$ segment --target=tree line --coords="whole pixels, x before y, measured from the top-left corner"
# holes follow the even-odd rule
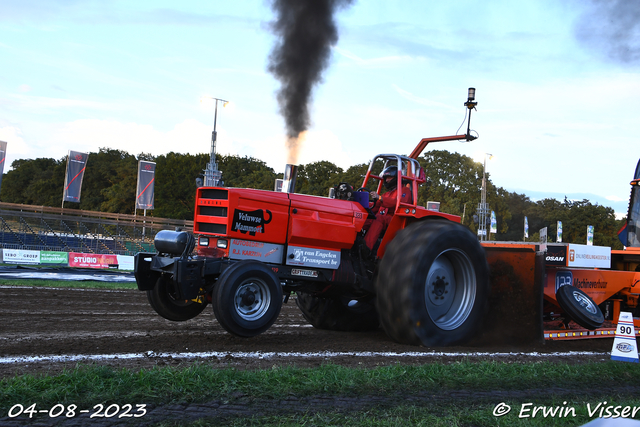
[[[120,150],[102,148],[96,153],[90,152],[83,181],[80,203],[64,203],[67,208],[129,214],[134,214],[138,161],[142,160],[156,162],[154,210],[147,211],[147,215],[177,219],[193,219],[195,204],[196,178],[201,177],[209,159],[209,154],[182,154],[172,152],[158,156],[143,153],[136,156]],[[585,244],[588,224],[595,228],[594,244],[619,249],[623,247],[617,237],[617,231],[624,225],[624,220],[616,220],[613,209],[584,200],[580,201],[548,199],[532,201],[526,195],[508,191],[493,184],[487,172],[487,201],[496,215],[498,227],[497,233],[491,235],[491,240],[520,241],[524,240],[524,217],[528,217],[529,231],[528,241],[537,241],[540,228],[547,227],[551,242],[556,238],[556,221],[563,221],[563,242]],[[474,216],[480,200],[483,166],[467,156],[442,150],[433,150],[418,158],[425,171],[427,181],[418,189],[418,204],[424,206],[428,200],[440,202],[440,211],[461,216],[463,224],[477,232]],[[56,207],[61,206],[67,158],[58,159],[44,158],[15,160],[10,171],[3,176],[0,192],[0,200],[4,202]],[[356,189],[360,187],[369,165],[364,163],[351,166],[345,170],[328,161],[319,161],[299,166],[296,188],[296,193],[327,196],[330,188],[346,181]],[[276,178],[282,178],[282,174],[275,171],[260,160],[248,156],[220,155],[217,158],[225,186],[273,190]],[[374,165],[374,172],[379,173],[382,168],[382,163]]]

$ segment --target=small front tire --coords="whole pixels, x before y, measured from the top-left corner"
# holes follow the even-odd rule
[[[271,269],[257,261],[247,260],[238,262],[225,270],[216,283],[212,297],[213,310],[218,321],[223,328],[234,335],[242,337],[252,337],[260,334],[267,330],[276,320],[281,310],[283,295],[282,288],[278,279]]]
[[[177,300],[175,294],[171,280],[164,276],[158,278],[153,289],[146,291],[148,300],[151,306],[159,315],[168,320],[175,321],[184,321],[192,319],[201,313],[207,305],[207,301],[199,302],[190,300],[186,301]]]

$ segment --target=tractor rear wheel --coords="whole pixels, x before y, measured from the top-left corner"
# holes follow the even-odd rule
[[[186,301],[182,301],[177,299],[170,279],[164,276],[160,276],[157,281],[153,289],[147,291],[147,297],[151,306],[159,315],[168,320],[175,321],[184,321],[192,319],[201,313],[207,305],[207,301],[199,302],[190,300]]]
[[[218,321],[224,329],[233,334],[242,337],[253,337],[267,330],[276,320],[281,310],[283,295],[281,284],[271,269],[258,261],[246,260],[232,265],[223,272],[213,290],[212,301],[213,310]]]
[[[379,318],[373,301],[361,300],[355,300],[344,297],[324,298],[318,297],[308,293],[298,292],[296,302],[306,320],[315,328],[336,331],[367,331],[379,329],[380,325]]]
[[[483,249],[472,232],[460,224],[443,220],[432,220],[414,223],[399,232],[387,247],[379,268],[375,284],[377,293],[377,307],[382,325],[388,335],[397,342],[416,345],[433,346],[459,345],[468,340],[476,333],[487,311],[490,288],[489,279],[489,269]]]

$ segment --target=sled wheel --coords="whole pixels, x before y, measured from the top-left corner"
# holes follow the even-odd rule
[[[372,300],[355,300],[343,297],[329,298],[321,298],[308,293],[298,292],[296,302],[306,320],[315,328],[336,331],[369,331],[378,329],[380,326],[378,315]]]
[[[390,337],[400,343],[429,346],[444,346],[461,344],[471,338],[478,329],[488,308],[488,299],[490,290],[488,265],[483,249],[472,232],[460,224],[443,220],[415,222],[399,232],[389,244],[379,267],[375,284],[377,293],[377,308],[383,328]]]
[[[224,329],[233,334],[242,337],[253,337],[267,330],[275,321],[280,313],[283,297],[282,288],[278,279],[270,268],[257,261],[249,260],[236,263],[223,272],[214,289],[212,299],[213,310],[218,321]]]
[[[158,278],[153,289],[147,291],[147,297],[151,306],[159,315],[168,320],[175,321],[184,321],[189,320],[195,317],[203,311],[207,304],[206,300],[201,303],[190,300],[186,301],[177,300],[175,294],[171,280],[164,276]]]
[[[598,328],[604,323],[604,317],[598,305],[583,291],[571,285],[565,285],[556,290],[556,298],[560,306],[567,315],[578,324],[586,329],[593,330]]]

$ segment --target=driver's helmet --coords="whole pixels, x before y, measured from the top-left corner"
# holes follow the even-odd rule
[[[398,170],[397,166],[387,166],[382,172],[382,178],[384,186],[388,190],[392,190],[396,188],[397,184],[397,178]],[[387,183],[386,177],[391,177],[394,178]]]

